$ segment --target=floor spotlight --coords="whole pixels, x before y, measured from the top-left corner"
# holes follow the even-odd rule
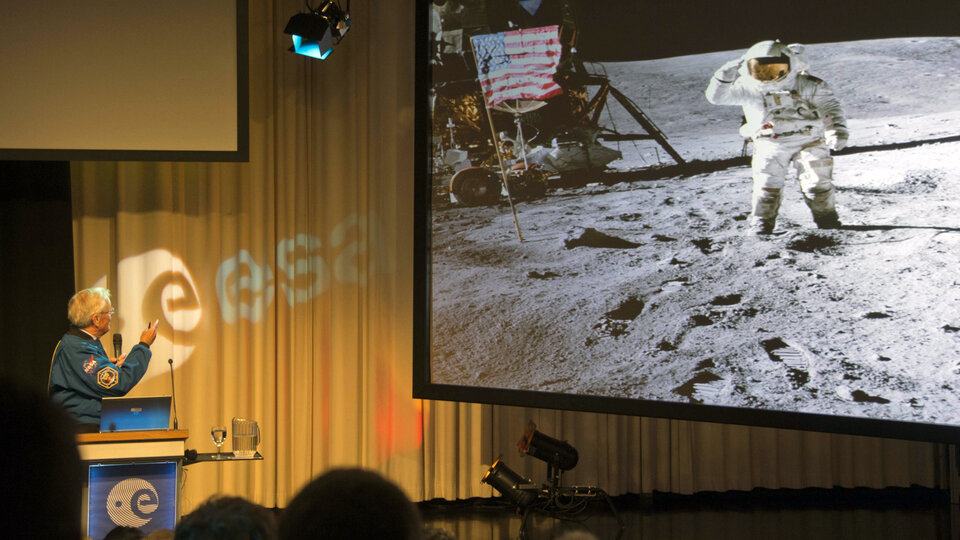
[[[546,463],[549,482],[538,489],[531,485],[532,481],[522,478],[502,464],[499,458],[485,475],[482,481],[491,485],[513,502],[523,512],[519,534],[520,539],[526,538],[526,526],[529,515],[534,512],[544,512],[555,518],[566,519],[573,519],[583,511],[591,501],[599,500],[604,502],[619,524],[619,531],[616,538],[620,539],[623,535],[625,526],[608,494],[598,487],[588,486],[563,487],[562,482],[562,472],[575,468],[579,459],[578,451],[570,444],[546,435],[537,431],[535,422],[530,421],[517,445],[521,453],[532,456]]]
[[[525,478],[508,468],[499,457],[481,479],[481,483],[486,483],[490,485],[521,509],[526,508],[538,499],[538,490],[531,480]]]
[[[523,436],[517,444],[520,452],[534,457],[561,471],[566,471],[576,467],[579,458],[578,452],[574,447],[565,441],[561,441],[546,435],[536,430],[536,425],[531,421],[526,428]]]
[[[292,36],[293,45],[289,50],[295,53],[320,59],[324,59],[332,52],[334,45],[340,42],[351,26],[351,21],[348,1],[346,10],[342,9],[338,1],[330,0],[323,0],[320,6],[315,9],[311,8],[308,0],[307,5],[308,13],[299,13],[290,18],[283,32]]]

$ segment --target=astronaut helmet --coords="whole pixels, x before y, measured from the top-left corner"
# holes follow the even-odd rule
[[[791,71],[791,50],[778,40],[768,40],[757,43],[750,47],[744,55],[747,71],[752,78],[762,83],[776,82],[785,79]]]

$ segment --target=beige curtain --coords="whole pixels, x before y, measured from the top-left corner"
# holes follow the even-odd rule
[[[180,426],[190,429],[189,448],[214,452],[208,429],[238,416],[259,421],[263,462],[199,463],[187,467],[182,510],[188,511],[213,494],[238,494],[268,506],[284,506],[305,482],[332,466],[361,466],[376,469],[397,482],[416,500],[490,496],[492,491],[478,482],[486,468],[500,453],[512,469],[542,481],[545,465],[519,456],[513,448],[527,421],[533,419],[545,433],[571,441],[581,452],[581,464],[564,478],[571,483],[601,486],[612,494],[816,486],[941,485],[945,478],[941,445],[646,418],[413,400],[411,396],[413,245],[413,184],[413,176],[414,0],[352,2],[353,30],[325,62],[290,55],[282,28],[290,16],[303,8],[299,0],[250,1],[250,163],[76,163],[72,165],[77,286],[106,285],[112,289],[118,313],[113,328],[133,344],[147,321],[161,320],[151,368],[135,395],[169,393],[169,358],[174,361]]]

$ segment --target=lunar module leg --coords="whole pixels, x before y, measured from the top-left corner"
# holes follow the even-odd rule
[[[576,85],[591,86],[595,85],[600,86],[600,90],[591,100],[584,114],[592,114],[592,122],[595,126],[599,120],[600,113],[607,102],[608,96],[612,96],[638,123],[645,130],[647,134],[622,134],[604,135],[603,140],[619,141],[649,139],[656,141],[680,166],[687,163],[667,140],[666,136],[640,108],[629,98],[611,85],[609,80],[605,76],[590,74],[586,75],[580,74],[571,79],[571,83]]]
[[[675,149],[668,142],[665,135],[633,102],[618,90],[611,86],[610,92],[613,96],[641,126],[645,129],[652,139],[656,141],[678,164],[682,165],[686,162]]]

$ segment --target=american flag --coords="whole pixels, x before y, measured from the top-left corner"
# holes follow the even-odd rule
[[[514,99],[530,99],[543,100],[562,93],[562,89],[553,79],[561,54],[558,25],[544,27],[514,30],[494,34],[478,35],[471,38],[477,63],[479,80],[488,106],[492,107],[504,101]]]

